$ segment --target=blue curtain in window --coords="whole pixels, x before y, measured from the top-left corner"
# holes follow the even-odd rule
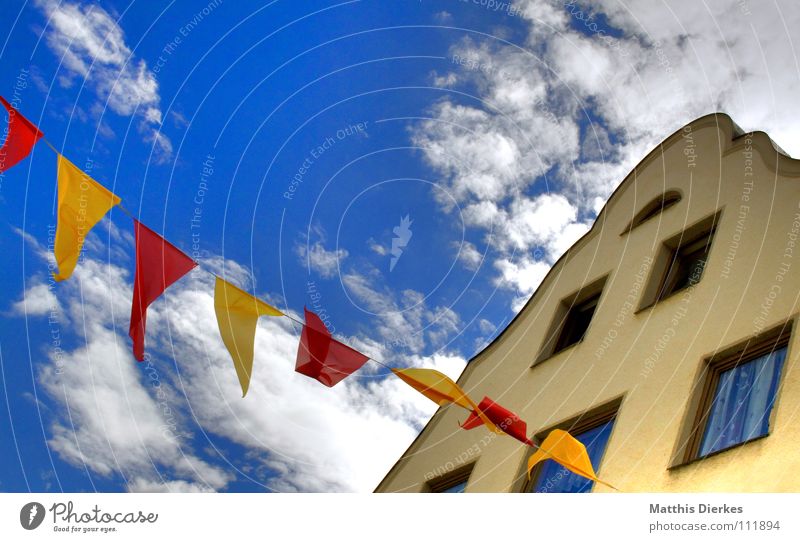
[[[699,453],[700,457],[767,434],[769,429],[769,420],[786,354],[786,348],[782,348],[721,373],[710,411]]]
[[[531,491],[542,493],[586,493],[591,491],[594,482],[569,471],[552,460],[544,461]],[[582,443],[586,448],[592,464],[595,470],[599,469],[599,464],[611,433],[613,426],[613,420],[585,432],[573,436]]]

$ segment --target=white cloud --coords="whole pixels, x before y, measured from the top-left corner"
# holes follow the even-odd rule
[[[12,309],[17,315],[28,316],[42,316],[51,314],[59,314],[62,312],[60,304],[50,288],[46,283],[33,283],[23,294],[22,299],[14,303]]]
[[[185,437],[187,429],[176,431],[176,423],[183,423],[179,399],[167,370],[155,369],[156,378],[146,375],[145,364],[136,363],[128,348],[123,321],[118,331],[113,324],[130,309],[130,287],[128,273],[112,264],[105,264],[91,258],[83,258],[70,281],[58,285],[56,294],[70,320],[82,325],[67,327],[62,319],[53,324],[59,326],[59,338],[64,337],[68,329],[77,334],[81,345],[72,350],[49,349],[46,361],[37,363],[37,379],[46,392],[58,405],[49,428],[49,445],[68,463],[89,469],[103,476],[117,475],[128,481],[158,485],[166,478],[181,480],[205,489],[222,489],[232,478],[231,474],[198,457]],[[155,310],[154,318],[147,323],[157,328],[164,325],[163,316]]]
[[[573,205],[563,196],[559,194],[543,194],[534,198],[522,197],[513,201],[510,206],[501,229],[505,233],[500,242],[508,243],[512,249],[524,250],[534,246],[547,245],[552,242],[571,224],[577,219],[577,208]]]
[[[372,325],[377,339],[383,346],[382,356],[390,356],[399,363],[408,363],[398,355],[398,351],[405,350],[415,355],[420,355],[430,346],[441,347],[460,333],[461,318],[452,308],[439,306],[431,308],[427,305],[425,295],[413,289],[406,289],[399,292],[381,283],[381,273],[371,266],[366,273],[349,270],[342,278],[342,283],[353,300],[371,313]]]
[[[427,333],[429,341],[435,346],[441,346],[458,334],[460,330],[461,320],[459,315],[450,307],[438,307],[431,315],[431,323],[434,324]]]
[[[495,280],[495,286],[515,290],[518,294],[512,302],[512,311],[517,312],[521,309],[544,278],[551,266],[543,261],[536,261],[525,256],[517,261],[506,258],[500,258],[495,261],[495,266],[500,273]]]
[[[484,256],[476,247],[473,243],[466,241],[462,243],[454,242],[454,246],[458,253],[458,258],[467,270],[474,271],[480,267],[483,260]]]
[[[389,252],[388,248],[384,245],[376,241],[374,238],[370,237],[367,241],[368,248],[377,255],[381,256],[386,256]]]
[[[100,262],[87,253],[70,280],[59,284],[57,294],[65,312],[83,325],[75,327],[80,345],[58,357],[51,354],[37,362],[38,380],[55,406],[48,429],[50,447],[64,460],[104,477],[121,476],[130,491],[205,491],[226,489],[233,479],[247,477],[268,488],[281,491],[371,491],[435,410],[437,406],[396,378],[380,375],[370,366],[330,389],[293,371],[300,330],[287,318],[261,318],[256,338],[254,372],[247,398],[242,399],[232,362],[219,337],[213,305],[213,276],[200,272],[189,273],[148,309],[146,352],[153,357],[152,368],[131,358],[127,329],[131,287],[131,273],[113,263]],[[405,363],[436,368],[456,378],[467,362],[454,354],[439,353],[433,356],[411,355]],[[458,325],[458,317],[446,309],[422,312],[423,319],[438,319],[437,329]],[[227,455],[224,443],[208,457],[211,440],[227,439],[245,449],[244,455]],[[250,272],[234,262],[216,259],[213,268],[227,270],[239,279],[248,277]],[[357,343],[377,346],[369,337],[360,337]],[[33,245],[42,260],[47,255],[41,246]],[[168,360],[174,358],[180,377],[174,371]]]
[[[435,74],[436,81],[460,89],[461,83],[477,90],[476,101],[449,96],[431,105],[430,118],[415,125],[411,139],[422,148],[426,162],[444,177],[444,185],[463,209],[466,226],[485,232],[496,253],[500,284],[518,288],[523,297],[541,279],[542,259],[551,263],[583,233],[617,184],[662,139],[698,116],[720,110],[729,113],[745,130],[764,129],[787,151],[800,155],[800,128],[794,120],[800,116],[800,87],[790,30],[800,25],[800,3],[784,1],[762,6],[735,0],[708,5],[701,3],[677,7],[640,0],[622,4],[605,0],[589,0],[580,5],[546,0],[521,0],[515,3],[528,26],[524,49],[489,39],[463,39],[451,49],[452,69]],[[606,12],[612,25],[622,34],[619,38],[599,34],[588,16]],[[443,198],[440,203],[447,212],[453,205]],[[513,251],[523,251],[514,264]],[[572,23],[586,30],[580,33]]]
[[[46,40],[51,49],[59,56],[66,73],[59,76],[63,86],[71,86],[73,77],[82,77],[112,111],[123,116],[137,115],[141,118],[140,128],[146,140],[153,144],[156,160],[164,162],[172,156],[172,143],[161,131],[162,117],[158,81],[144,60],[136,58],[126,42],[123,30],[109,13],[96,4],[85,5],[54,0],[38,0],[37,4],[48,18]]]
[[[210,489],[197,484],[181,480],[169,480],[161,482],[155,482],[151,480],[136,478],[128,482],[128,488],[131,492],[144,493],[162,493],[166,492],[179,493],[201,493],[210,492]]]
[[[350,295],[372,313],[375,320],[375,330],[380,340],[385,344],[400,348],[405,348],[414,353],[422,352],[425,347],[424,334],[426,330],[426,319],[430,320],[430,315],[425,306],[423,293],[408,289],[398,293],[387,287],[377,285],[379,274],[374,268],[367,274],[351,271],[342,276],[342,282]]]
[[[331,278],[337,274],[342,262],[350,253],[345,249],[327,250],[321,241],[317,241],[309,247],[307,244],[297,244],[295,248],[298,256],[301,260],[301,264],[314,271],[324,278]]]

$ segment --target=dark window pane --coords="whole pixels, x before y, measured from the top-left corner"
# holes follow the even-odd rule
[[[591,491],[594,482],[571,472],[552,460],[545,460],[536,479],[536,483],[532,485],[531,491],[541,493],[586,493]],[[599,464],[611,433],[613,426],[613,419],[601,425],[574,436],[578,440],[583,443],[586,448],[592,464],[595,470],[599,469]]]
[[[582,340],[590,324],[599,299],[599,293],[597,295],[579,304],[574,305],[568,312],[565,321],[554,350],[554,354]]]
[[[703,237],[676,250],[669,270],[665,279],[660,298],[663,298],[699,282],[702,276],[709,252],[713,230]]]
[[[769,418],[774,402],[780,376],[786,353],[785,347],[720,373],[699,453],[700,457],[767,434],[769,430]]]

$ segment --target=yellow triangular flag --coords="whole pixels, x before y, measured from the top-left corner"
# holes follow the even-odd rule
[[[58,154],[58,196],[57,223],[54,250],[58,272],[53,274],[56,281],[62,281],[70,277],[78,261],[85,238],[94,225],[113,207],[119,204],[121,199],[92,179],[63,156]]]
[[[398,369],[392,368],[392,372],[402,380],[438,405],[443,406],[449,403],[454,403],[468,410],[475,412],[489,429],[499,434],[504,432],[488,419],[478,407],[454,381],[442,373],[433,369],[417,368]]]
[[[566,431],[554,428],[547,436],[536,451],[528,460],[528,479],[530,479],[532,471],[536,464],[547,459],[552,459],[569,470],[579,475],[617,490],[617,488],[597,478],[585,446]]]
[[[223,341],[233,360],[244,398],[248,390],[252,371],[254,352],[254,343],[257,321],[260,316],[283,316],[282,312],[227,282],[217,276],[215,288],[215,310],[219,328]]]

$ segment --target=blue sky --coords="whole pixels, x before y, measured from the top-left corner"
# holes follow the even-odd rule
[[[338,336],[370,355],[396,365],[435,367],[456,377],[473,355],[513,318],[559,255],[587,230],[613,188],[656,143],[695,116],[725,110],[745,129],[764,129],[792,155],[800,152],[797,122],[798,70],[789,33],[769,29],[797,27],[800,10],[786,2],[754,13],[746,2],[670,9],[633,1],[627,10],[612,2],[567,3],[529,0],[506,4],[456,0],[315,2],[272,1],[257,10],[231,1],[168,3],[161,13],[145,2],[14,2],[0,25],[0,93],[15,104],[65,155],[123,198],[123,205],[203,265],[297,316],[305,305],[321,314]],[[432,404],[372,365],[331,390],[292,372],[299,329],[286,319],[261,319],[253,383],[247,398],[241,400],[232,364],[217,334],[210,276],[197,272],[183,279],[150,309],[147,343],[151,364],[135,364],[127,335],[133,260],[130,220],[117,210],[95,229],[74,278],[56,286],[48,281],[48,241],[54,221],[55,155],[41,143],[30,158],[5,174],[0,181],[0,245],[8,256],[0,270],[0,363],[5,411],[0,417],[1,491],[370,491],[434,411]]]

